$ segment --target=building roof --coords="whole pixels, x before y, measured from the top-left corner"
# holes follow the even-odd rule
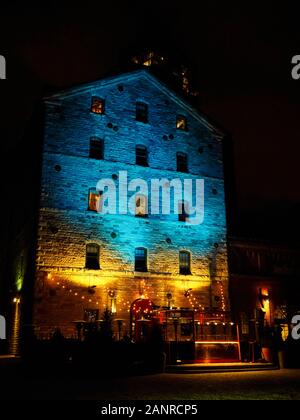
[[[144,79],[153,85],[171,99],[177,103],[215,135],[218,140],[222,140],[226,134],[224,131],[211,122],[209,120],[205,115],[201,113],[186,100],[147,70],[143,69],[133,71],[113,76],[82,84],[62,90],[56,93],[46,96],[43,98],[46,103],[56,103],[57,101],[84,93],[92,91],[99,88],[135,80]]]

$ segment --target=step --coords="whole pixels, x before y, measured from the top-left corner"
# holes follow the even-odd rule
[[[273,370],[277,370],[279,367],[271,363],[218,363],[220,364],[214,363],[197,363],[193,364],[185,364],[171,365],[167,366],[166,371],[168,373],[206,373],[227,372],[256,371]]]

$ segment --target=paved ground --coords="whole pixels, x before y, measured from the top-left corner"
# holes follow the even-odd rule
[[[29,377],[25,380],[20,378],[1,383],[1,399],[24,399],[28,400],[39,399],[69,399],[114,400],[151,400],[158,399],[162,400],[177,399],[197,400],[214,399],[277,399],[300,400],[300,370],[282,370],[255,372],[219,373],[201,374],[166,374],[108,379],[101,378],[94,380],[74,380],[70,381],[64,380],[34,380]]]

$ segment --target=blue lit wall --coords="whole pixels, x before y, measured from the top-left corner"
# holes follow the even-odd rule
[[[166,292],[172,292],[172,305],[189,307],[191,303],[184,295],[184,291],[189,288],[193,289],[196,308],[215,307],[229,309],[227,291],[228,282],[225,209],[221,136],[194,110],[151,75],[142,70],[69,90],[46,99],[46,112],[37,261],[36,295],[40,298],[35,309],[35,319],[42,333],[59,326],[71,335],[71,321],[82,317],[84,306],[98,306],[100,311],[109,304],[108,290],[116,290],[118,316],[127,317],[130,303],[142,294],[148,296],[158,305],[166,305]],[[205,214],[204,223],[200,225],[189,225],[178,221],[177,215],[137,218],[132,215],[102,215],[88,211],[88,189],[95,187],[100,178],[110,178],[120,171],[128,171],[128,179],[141,178],[147,180],[154,178],[200,178],[205,180]],[[100,246],[100,270],[85,270],[85,250],[87,242],[97,242]],[[134,273],[134,251],[136,247],[145,247],[148,251],[148,274]],[[104,160],[89,159],[89,141],[92,135],[104,139]],[[191,275],[178,275],[178,250],[189,250],[192,256]],[[149,167],[135,166],[135,147],[138,143],[147,146],[149,154]],[[137,122],[135,118],[135,101],[143,101],[149,105],[149,124]],[[178,151],[188,153],[189,174],[176,172],[176,155]],[[92,95],[105,99],[105,115],[90,113]],[[178,114],[186,116],[189,130],[186,132],[176,129],[176,118]],[[95,295],[86,295],[86,288],[92,284],[97,286]],[[224,300],[213,298],[221,293],[220,281],[225,294]]]

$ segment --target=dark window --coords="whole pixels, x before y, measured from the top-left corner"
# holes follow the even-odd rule
[[[146,272],[147,270],[147,250],[144,248],[136,248],[135,251],[135,271]]]
[[[187,121],[185,117],[181,115],[178,115],[176,118],[176,128],[180,130],[186,131],[187,129]]]
[[[136,120],[141,122],[146,123],[148,122],[148,105],[142,102],[136,102]]]
[[[136,164],[142,166],[148,166],[148,157],[147,148],[144,146],[136,146]]]
[[[182,152],[177,152],[177,171],[182,172],[188,172],[188,163],[187,154]]]
[[[190,266],[190,253],[187,251],[180,251],[179,254],[179,273],[182,274],[189,274],[191,273]]]
[[[98,244],[91,243],[86,245],[86,268],[93,269],[100,269],[99,260],[99,258],[100,248]]]
[[[98,114],[104,114],[105,112],[105,100],[96,96],[93,96],[92,99],[91,108],[91,112]]]
[[[136,200],[135,215],[137,217],[148,217],[148,201],[146,196],[140,194],[136,196]]]
[[[95,159],[103,159],[103,154],[104,156],[103,149],[104,149],[103,144],[103,140],[97,137],[91,137],[90,140],[90,144],[89,157]]]
[[[101,210],[101,198],[102,192],[97,190],[93,188],[91,188],[90,190],[89,188],[88,205],[88,210],[98,212],[102,211]]]
[[[187,211],[188,209],[188,202],[186,201],[179,201],[178,204],[178,220],[181,222],[186,222],[186,220],[188,217]]]

